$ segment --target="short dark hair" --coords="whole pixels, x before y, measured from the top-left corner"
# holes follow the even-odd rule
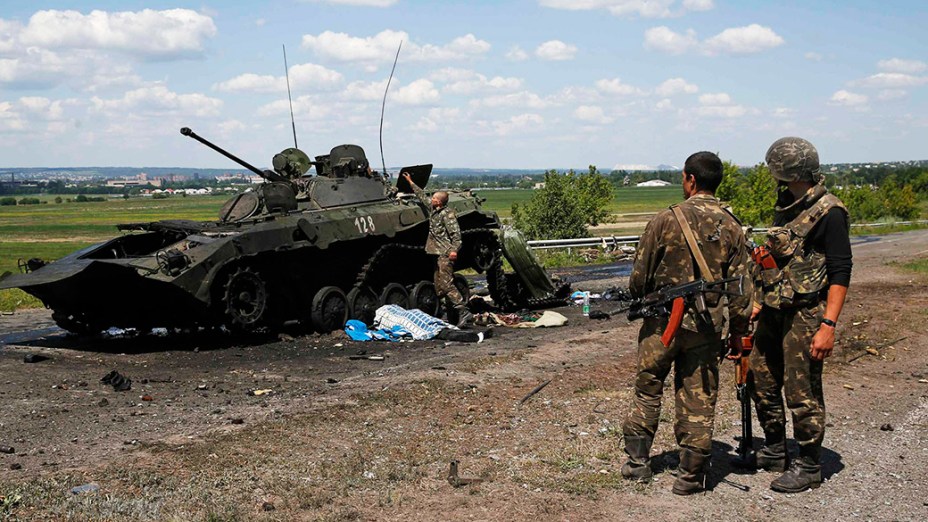
[[[714,193],[722,181],[723,173],[723,164],[719,157],[714,153],[706,151],[702,151],[693,154],[687,158],[684,167],[684,172],[695,177],[696,186],[698,189],[710,191]]]

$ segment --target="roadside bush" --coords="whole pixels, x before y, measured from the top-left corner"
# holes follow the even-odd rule
[[[61,197],[60,196],[56,196],[58,197],[55,197],[54,202],[57,204],[61,204],[63,201]]]
[[[153,199],[166,199],[170,196],[169,195],[168,193],[155,193],[151,195]]]
[[[20,205],[32,205],[41,204],[41,200],[37,198],[23,198],[18,201],[19,206]]]
[[[585,237],[589,235],[587,227],[602,222],[606,217],[606,205],[613,199],[613,187],[606,177],[599,173],[595,166],[590,166],[589,172],[578,175],[572,170],[562,174],[552,170],[545,173],[544,187],[534,191],[529,201],[523,205],[513,204],[512,209],[512,218],[514,226],[520,230],[530,239],[563,239]]]
[[[0,206],[15,206],[17,203],[15,198],[13,197],[5,197],[1,199],[0,200]]]
[[[716,192],[717,197],[730,205],[734,214],[743,224],[753,226],[762,226],[769,225],[772,221],[775,213],[777,182],[770,174],[766,165],[761,163],[745,172],[730,162],[723,162],[724,174],[722,183]]]

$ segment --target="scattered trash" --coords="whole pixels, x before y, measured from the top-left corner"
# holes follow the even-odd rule
[[[266,501],[262,503],[262,510],[266,512],[273,511],[276,509],[274,504],[270,502]]]
[[[97,406],[103,407],[108,405],[109,403],[108,399],[106,398],[102,398],[99,402],[98,400]]]
[[[338,348],[343,347],[343,344],[341,343],[337,343],[333,346]]]
[[[568,323],[568,319],[561,314],[550,310],[545,310],[535,322],[522,322],[512,326],[514,327],[521,328],[553,327],[563,326]]]
[[[26,354],[24,357],[24,363],[36,363],[47,360],[50,358],[44,355],[36,354]]]
[[[113,370],[102,378],[101,377],[101,382],[113,386],[114,391],[126,391],[131,389],[132,380],[120,374],[115,370]]]
[[[278,335],[278,339],[282,342],[291,342],[295,340],[294,337],[291,336],[285,333],[281,333]]]
[[[325,382],[328,384],[334,384],[340,382],[336,379],[332,378],[327,378]]]
[[[236,425],[241,425],[245,422],[243,418],[233,418],[231,419],[230,420],[231,424]]]
[[[845,384],[842,386],[846,389],[850,390],[854,390],[855,389],[852,385],[846,384]]]
[[[879,356],[880,355],[878,350],[874,348],[870,347],[868,347],[864,350],[871,355],[875,356]]]
[[[259,390],[254,390],[250,392],[249,391],[249,395],[256,396],[260,396],[273,393],[273,389],[257,389]]]
[[[883,431],[894,431],[894,427],[890,424],[887,423],[880,426],[880,430]]]
[[[483,482],[483,479],[479,478],[467,478],[459,477],[458,470],[459,461],[453,459],[450,463],[449,473],[447,479],[450,485],[456,488],[471,484]]]
[[[208,389],[208,385],[206,384],[201,384],[197,386],[197,390],[206,390]]]
[[[13,447],[9,446],[0,446],[0,453],[7,454],[15,454],[15,450]]]
[[[153,401],[153,397],[150,395],[144,395],[139,398],[143,401],[145,401],[149,402]]]
[[[10,470],[20,470],[22,469],[22,465],[19,463],[13,463],[11,464],[10,465]]]
[[[918,383],[928,383],[928,379],[919,379]]]
[[[90,483],[92,484],[86,484],[78,486],[71,488],[70,492],[75,495],[84,493],[95,492],[100,489],[98,485]]]

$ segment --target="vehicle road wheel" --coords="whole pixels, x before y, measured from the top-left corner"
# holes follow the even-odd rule
[[[312,302],[311,317],[313,327],[320,333],[326,333],[343,328],[348,318],[349,312],[348,300],[345,294],[340,288],[333,286],[327,286],[320,289],[315,295]]]
[[[249,331],[254,330],[261,326],[267,309],[268,301],[268,294],[265,282],[259,274],[250,268],[246,267],[239,269],[229,276],[224,288],[223,303],[225,307],[225,313],[231,321],[234,328]]]
[[[439,300],[433,283],[429,281],[419,281],[412,289],[410,293],[409,300],[411,308],[416,308],[429,315],[434,316],[438,313],[439,304]]]
[[[379,305],[378,296],[367,286],[356,286],[349,291],[347,295],[347,301],[350,312],[349,314],[350,318],[360,320],[369,326],[373,323],[376,311]]]
[[[381,291],[380,302],[385,305],[394,304],[406,309],[409,305],[409,294],[403,286],[397,283],[390,283]]]

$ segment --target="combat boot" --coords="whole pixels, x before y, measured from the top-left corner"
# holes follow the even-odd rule
[[[462,305],[455,308],[457,312],[458,319],[456,325],[459,328],[463,328],[467,325],[473,322],[474,317],[472,313],[468,310],[466,306]]]
[[[678,474],[672,488],[673,493],[679,495],[689,495],[706,490],[706,474],[709,464],[710,456],[698,452],[687,448],[680,449],[680,461]]]
[[[761,469],[766,471],[783,473],[788,469],[789,459],[785,441],[767,445],[756,454],[756,469]]]
[[[807,445],[800,447],[800,456],[792,464],[789,470],[773,481],[770,486],[773,491],[785,493],[795,493],[820,487],[822,482],[820,460],[821,446]]]
[[[625,451],[629,457],[625,464],[621,467],[621,473],[624,478],[642,481],[650,480],[653,476],[653,472],[650,467],[650,459],[649,454],[652,443],[652,437],[646,436],[634,436],[626,435],[624,439],[625,441]]]

